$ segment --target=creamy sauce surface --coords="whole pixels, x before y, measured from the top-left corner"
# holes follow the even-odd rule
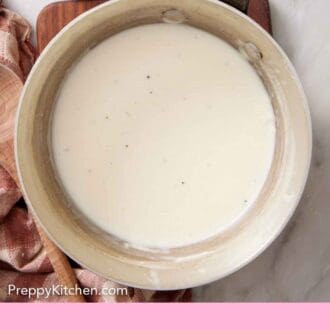
[[[234,48],[211,34],[183,24],[177,25],[164,23],[141,26],[124,31],[106,40],[86,53],[68,72],[60,90],[54,109],[51,135],[54,163],[58,177],[72,202],[91,221],[106,231],[132,244],[143,247],[169,248],[194,243],[205,239],[232,226],[256,199],[265,181],[272,162],[275,142],[275,127],[273,111],[269,97],[260,79],[252,67]]]

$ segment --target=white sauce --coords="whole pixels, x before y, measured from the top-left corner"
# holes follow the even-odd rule
[[[106,40],[83,56],[68,73],[59,94],[54,113],[52,131],[53,155],[59,178],[74,204],[93,222],[106,231],[137,246],[167,248],[198,242],[232,226],[255,200],[264,183],[271,165],[275,142],[275,128],[273,111],[269,97],[261,81],[250,64],[233,48],[213,35],[185,25],[153,24],[129,29]]]

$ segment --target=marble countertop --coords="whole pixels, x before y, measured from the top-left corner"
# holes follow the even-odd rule
[[[257,259],[242,269],[226,278],[205,286],[193,289],[194,301],[330,301],[330,140],[330,94],[328,85],[330,76],[330,22],[329,18],[330,6],[330,1],[320,0],[270,0],[274,33],[274,37],[286,52],[294,64],[301,79],[310,104],[313,125],[314,143],[313,157],[309,179],[302,199],[292,219],[280,237]],[[4,5],[24,15],[34,26],[38,12],[51,0],[5,0]]]

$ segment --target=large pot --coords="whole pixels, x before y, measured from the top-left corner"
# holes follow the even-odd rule
[[[311,153],[311,125],[307,102],[303,91],[294,69],[285,54],[272,38],[260,27],[246,16],[226,5],[214,0],[115,0],[104,4],[78,17],[55,37],[43,52],[27,80],[20,103],[16,135],[16,157],[20,179],[27,202],[49,236],[72,258],[85,267],[117,282],[148,289],[175,289],[195,286],[207,283],[228,275],[254,259],[277,237],[289,220],[295,209],[303,191],[309,168]],[[55,176],[51,160],[51,151],[48,138],[53,101],[66,70],[87,48],[120,31],[134,26],[165,21],[188,24],[210,32],[227,41],[246,55],[262,78],[272,100],[276,121],[276,142],[274,159],[266,182],[255,204],[246,213],[238,224],[229,230],[200,243],[167,251],[153,250],[142,250],[132,247],[97,229],[70,206]]]

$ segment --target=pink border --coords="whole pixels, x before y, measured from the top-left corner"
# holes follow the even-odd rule
[[[168,329],[199,329],[203,330],[216,329],[226,329],[281,330],[288,329],[292,330],[299,329],[329,329],[330,303],[322,304],[318,303],[312,304],[273,304],[268,303],[248,304],[193,303],[189,304],[70,304],[53,304],[49,303],[39,304],[18,304],[4,303],[0,305],[1,328],[16,329],[74,329],[78,328],[95,330],[101,328],[120,330],[127,328],[136,329],[136,328],[157,330]]]

